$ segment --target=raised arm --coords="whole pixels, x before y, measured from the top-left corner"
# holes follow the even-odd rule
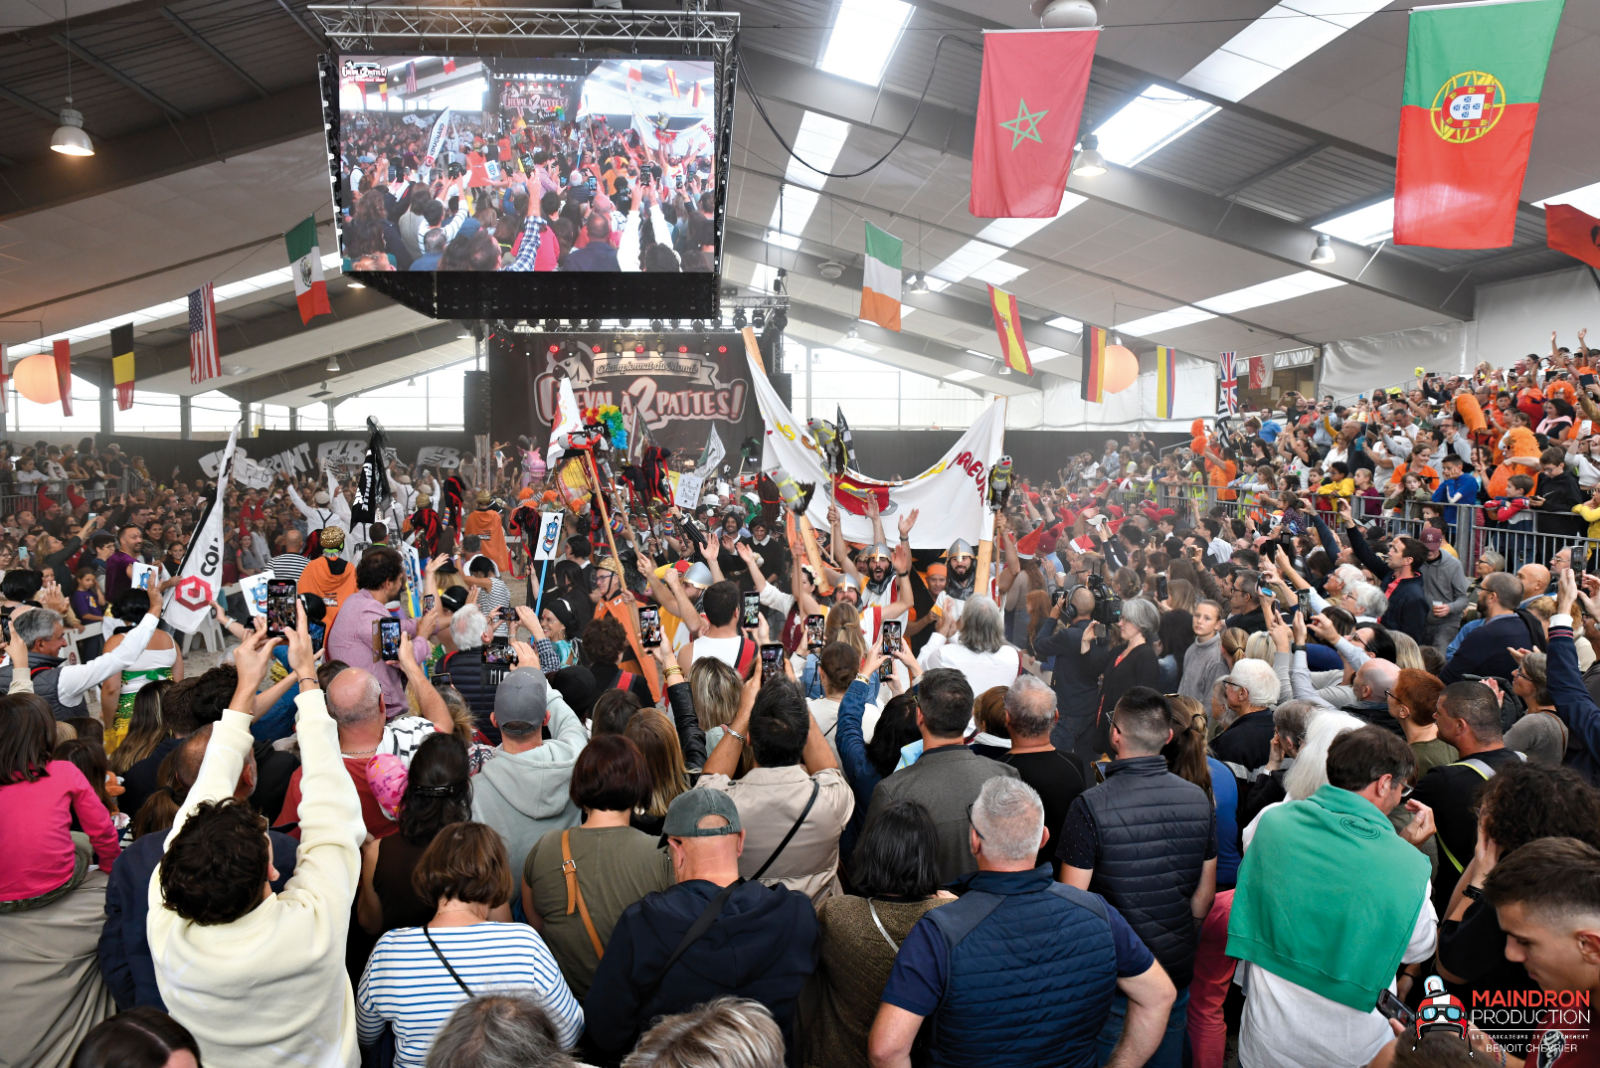
[[[841,566],[845,574],[855,578],[858,583],[863,583],[862,577],[850,557],[842,532],[841,515],[836,504],[830,503],[828,513],[831,535],[831,544],[834,550],[835,562]]]

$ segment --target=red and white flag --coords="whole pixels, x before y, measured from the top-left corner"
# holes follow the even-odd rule
[[[986,31],[979,105],[976,119],[969,212],[977,218],[1051,218],[1058,215],[1075,146],[1099,29]]]
[[[1269,355],[1262,355],[1249,358],[1249,388],[1258,390],[1270,387],[1272,382],[1273,374],[1273,357]]]
[[[197,384],[222,375],[222,371],[212,284],[208,282],[188,295],[191,363],[191,384]]]

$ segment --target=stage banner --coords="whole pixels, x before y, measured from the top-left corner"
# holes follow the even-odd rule
[[[559,371],[570,380],[576,402],[585,409],[616,405],[624,414],[624,427],[642,423],[654,444],[673,453],[673,458],[699,458],[712,432],[726,445],[727,459],[737,472],[742,443],[761,434],[761,418],[750,398],[751,385],[743,353],[743,338],[736,332],[648,335],[603,333],[511,335],[490,342],[515,344],[534,362],[534,426],[526,432],[537,441],[546,442],[558,417]]]
[[[871,542],[873,533],[865,504],[868,493],[877,499],[886,537],[894,541],[899,517],[916,508],[920,514],[910,536],[913,549],[946,549],[959,538],[976,544],[979,539],[987,495],[988,472],[1004,452],[1005,400],[1000,399],[990,406],[932,467],[914,478],[897,482],[876,480],[849,469],[839,483],[837,498],[845,540],[858,543]],[[762,469],[781,483],[779,472],[801,484],[811,483],[817,487],[806,513],[814,526],[826,531],[831,482],[816,444],[759,370],[751,369],[750,376],[764,425]]]

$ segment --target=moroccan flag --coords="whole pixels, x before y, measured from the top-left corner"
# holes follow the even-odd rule
[[[1177,351],[1171,348],[1158,346],[1156,350],[1156,417],[1165,419],[1173,417],[1176,393],[1176,377]]]
[[[1549,54],[1563,8],[1563,0],[1519,0],[1515,2],[1449,5],[1411,10],[1406,71],[1400,125],[1394,213],[1394,244],[1480,250],[1510,245]]]
[[[859,318],[898,332],[901,328],[902,263],[903,241],[866,221],[865,256],[862,297]]]
[[[53,353],[59,393],[63,414],[68,417],[73,416],[71,392],[71,360],[70,341],[64,339],[53,341]]]
[[[111,347],[114,385],[118,410],[126,411],[132,407],[134,395],[135,373],[135,363],[132,322],[113,328],[111,335]]]
[[[969,211],[975,217],[1052,218],[1058,214],[1075,145],[1098,34],[1098,28],[1064,30],[986,31],[979,105],[976,119]]]
[[[1590,216],[1569,205],[1547,205],[1546,212],[1547,244],[1549,248],[1563,252],[1594,267],[1600,268],[1600,220]]]
[[[308,217],[285,235],[288,255],[297,301],[303,324],[318,314],[331,314],[331,307],[324,278],[320,251],[317,241],[315,215]]]
[[[989,297],[1005,365],[1012,371],[1029,375],[1034,374],[1024,338],[1019,306],[1014,295],[988,285]]]
[[[1108,337],[1107,329],[1096,327],[1087,327],[1083,336],[1084,353],[1080,389],[1081,400],[1096,403],[1104,403],[1104,383]]]

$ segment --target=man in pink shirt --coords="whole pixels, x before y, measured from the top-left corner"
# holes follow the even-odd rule
[[[391,719],[406,712],[405,675],[396,664],[379,658],[375,641],[377,622],[394,617],[385,606],[398,597],[404,585],[404,568],[399,554],[395,549],[380,546],[367,549],[356,568],[357,591],[345,600],[326,638],[326,657],[366,670],[378,679],[382,688],[386,717]],[[420,620],[400,619],[402,634],[411,641],[416,663],[425,663],[430,653],[429,639],[437,620],[436,612],[430,612]],[[428,577],[433,575],[441,559],[428,565]]]

